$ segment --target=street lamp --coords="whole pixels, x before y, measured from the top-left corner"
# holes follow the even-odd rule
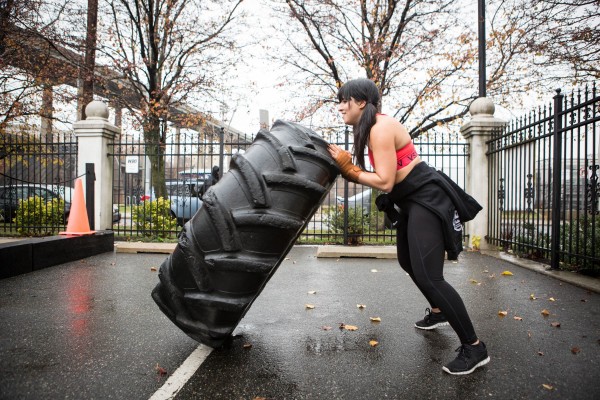
[[[479,47],[478,51],[479,69],[479,97],[486,97],[486,54],[485,31],[485,0],[478,0],[478,35]]]

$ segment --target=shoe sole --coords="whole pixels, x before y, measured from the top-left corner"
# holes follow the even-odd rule
[[[419,326],[415,324],[415,328],[425,330],[432,330],[437,328],[443,326],[449,325],[449,322],[445,321],[447,322],[439,322],[433,325],[425,327],[423,326]]]
[[[466,371],[458,371],[454,372],[449,370],[446,366],[443,366],[443,371],[448,373],[452,375],[466,375],[476,371],[474,370],[489,363],[490,359],[489,355],[487,358],[481,361],[477,364],[471,369]]]

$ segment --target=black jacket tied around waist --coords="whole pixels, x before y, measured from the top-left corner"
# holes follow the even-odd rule
[[[463,249],[462,242],[462,224],[473,219],[483,207],[445,174],[428,165],[424,162],[419,162],[404,180],[395,185],[390,193],[379,195],[376,200],[376,204],[379,210],[385,212],[395,227],[402,220],[394,205],[398,206],[402,212],[408,202],[417,203],[430,210],[440,217],[444,230],[445,247],[449,260],[455,260]]]

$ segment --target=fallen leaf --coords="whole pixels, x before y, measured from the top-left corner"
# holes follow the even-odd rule
[[[531,338],[532,336],[531,331],[528,331],[528,338]]]
[[[477,235],[474,235],[472,238],[472,246],[474,251],[479,250],[480,247],[481,237]]]
[[[544,353],[540,351],[538,351],[538,355],[540,356],[544,356]]]
[[[550,313],[547,309],[543,309],[541,312],[542,315],[545,316],[549,316],[550,314]]]
[[[341,324],[340,325],[340,329],[344,329],[350,331],[354,331],[358,330],[358,327],[353,325],[347,325],[343,323]]]
[[[159,366],[159,365],[157,362],[155,369],[156,370],[158,375],[163,376],[167,374],[167,370]]]
[[[361,304],[357,304],[357,308],[362,309],[366,308],[366,305]]]
[[[499,311],[498,314],[501,317],[505,317],[507,315],[507,311]]]
[[[242,347],[245,349],[249,349],[252,348],[252,344],[250,343],[244,343]]]
[[[571,351],[573,354],[577,354],[581,351],[580,348],[576,347],[572,347],[571,350]]]
[[[477,280],[473,279],[470,279],[469,281],[470,283],[480,285],[480,284]]]
[[[522,317],[516,316],[513,317],[513,318],[518,321],[522,321]]]
[[[538,298],[533,295],[535,294],[533,294],[530,295],[530,300],[535,300]]]
[[[488,273],[489,271],[488,270],[484,270],[483,273]]]
[[[557,328],[561,326],[560,322],[552,322],[551,325],[552,326]]]
[[[552,297],[551,296],[548,300],[553,302],[556,300]]]
[[[508,276],[512,276],[513,274],[513,273],[507,270],[505,272],[504,270],[501,274],[501,275]]]
[[[318,292],[314,291],[308,291],[307,294],[315,294]]]
[[[305,308],[308,309],[313,309],[316,307],[312,304],[305,304]]]
[[[254,397],[253,400],[267,400],[267,398],[265,397]]]
[[[542,384],[543,388],[547,389],[548,390],[552,390],[554,389],[552,385],[548,384]]]
[[[369,343],[371,347],[376,347],[379,343],[378,341],[374,340],[370,340]]]
[[[157,269],[156,267],[151,267],[150,270],[154,272],[158,270]]]
[[[490,276],[489,274],[489,278],[493,279],[494,277],[495,279],[495,274],[491,274]]]
[[[373,322],[381,322],[381,318],[379,317],[370,317],[370,321]]]
[[[323,325],[322,330],[328,331],[332,329],[332,327],[330,326],[324,326]]]

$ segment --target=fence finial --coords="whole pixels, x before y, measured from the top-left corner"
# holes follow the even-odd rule
[[[495,110],[495,106],[492,100],[486,97],[479,97],[472,102],[469,108],[469,112],[473,118],[478,117],[493,117]]]
[[[85,108],[86,118],[88,120],[101,120],[108,121],[109,113],[108,107],[104,103],[100,101],[94,100],[89,103]]]

